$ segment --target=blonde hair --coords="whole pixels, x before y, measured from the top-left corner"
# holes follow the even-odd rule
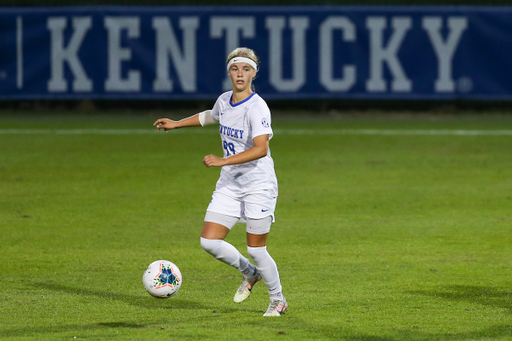
[[[228,55],[226,62],[226,64],[228,64],[230,60],[236,57],[245,57],[250,59],[254,61],[257,65],[259,64],[259,60],[255,53],[252,49],[244,47],[239,47],[235,49]]]

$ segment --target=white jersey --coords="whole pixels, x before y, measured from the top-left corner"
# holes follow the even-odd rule
[[[270,140],[273,135],[270,111],[265,101],[254,92],[245,100],[235,104],[231,104],[232,91],[228,91],[219,96],[212,110],[212,115],[219,123],[219,129],[225,157],[243,152],[254,146],[253,139],[258,136],[268,134]],[[274,169],[274,163],[269,149],[267,155],[259,159],[241,164],[222,166],[221,175],[217,183],[216,190],[222,192],[227,191],[242,196],[247,194],[264,193],[271,197],[277,197],[278,193],[277,179]]]

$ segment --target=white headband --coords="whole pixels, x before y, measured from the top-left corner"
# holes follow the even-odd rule
[[[227,66],[227,70],[229,73],[229,70],[232,64],[237,63],[246,63],[250,65],[254,70],[258,71],[257,65],[252,59],[244,57],[235,57],[230,60]]]

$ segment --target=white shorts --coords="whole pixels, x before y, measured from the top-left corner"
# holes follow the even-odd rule
[[[247,218],[246,229],[246,233],[257,235],[261,235],[269,233],[271,228],[272,223],[272,219],[271,215],[261,219],[255,219]],[[204,220],[206,222],[211,222],[216,223],[222,225],[231,230],[238,221],[239,223],[239,218],[226,215],[210,211],[207,211]]]
[[[277,201],[277,197],[270,197],[264,194],[250,194],[237,198],[218,191],[214,191],[211,201],[207,209],[207,211],[218,213],[229,216],[238,218],[244,220],[247,218],[254,219],[261,219],[270,216],[272,217],[272,222],[275,222],[275,209]]]

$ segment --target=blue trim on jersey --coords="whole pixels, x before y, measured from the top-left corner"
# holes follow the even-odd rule
[[[240,105],[246,102],[252,98],[256,93],[254,91],[251,95],[244,100],[238,103],[234,104],[232,102],[232,94],[230,99],[229,101],[229,105],[230,103],[231,107],[235,107]]]

